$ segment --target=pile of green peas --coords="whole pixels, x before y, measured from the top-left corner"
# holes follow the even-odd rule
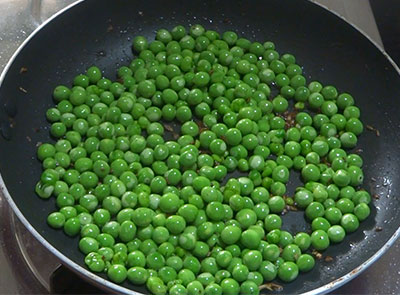
[[[324,251],[330,244],[342,242],[347,233],[354,232],[370,213],[370,194],[359,187],[363,183],[362,157],[350,152],[363,130],[359,111],[351,94],[338,92],[334,86],[324,86],[315,80],[307,84],[301,68],[292,54],[279,55],[273,42],[252,42],[230,31],[221,34],[194,24],[188,32],[183,26],[176,26],[170,31],[160,28],[151,44],[141,35],[133,39],[133,50],[137,56],[130,64],[119,68],[116,83],[103,77],[101,70],[94,66],[74,79],[72,88],[62,85],[56,87],[53,94],[56,105],[47,111],[46,116],[51,125],[50,133],[55,142],[39,145],[37,155],[44,169],[35,190],[40,197],[46,199],[54,196],[58,210],[48,215],[48,224],[70,236],[80,235],[79,248],[84,255],[87,267],[94,272],[105,272],[112,282],[121,283],[127,280],[136,285],[146,285],[151,294],[229,294],[259,294],[259,286],[276,279],[287,283],[295,280],[300,272],[309,272],[316,264],[310,250]],[[299,232],[294,235],[282,229],[282,213],[288,205],[303,209],[311,225],[311,233]],[[305,186],[297,188],[293,197],[285,195],[291,169],[301,174]],[[173,121],[180,124],[180,132],[174,140],[165,140],[168,124]],[[231,175],[239,170],[245,176],[237,177]],[[279,93],[273,96],[270,89],[276,89]]]

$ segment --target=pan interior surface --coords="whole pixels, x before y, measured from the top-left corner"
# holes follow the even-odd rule
[[[0,89],[0,124],[3,135],[0,139],[0,171],[8,191],[17,207],[39,234],[64,255],[77,264],[84,266],[82,255],[77,248],[78,238],[69,238],[63,232],[51,229],[46,223],[47,214],[56,209],[54,198],[45,201],[38,198],[33,189],[41,173],[41,166],[36,157],[37,143],[49,141],[49,124],[45,118],[45,111],[54,104],[51,95],[55,86],[70,83],[74,76],[83,72],[93,64],[104,70],[104,76],[115,79],[117,67],[128,64],[133,57],[131,47],[133,36],[142,35],[152,41],[158,28],[171,29],[179,23],[187,27],[197,23],[220,32],[231,30],[253,41],[273,41],[280,53],[291,53],[295,55],[308,81],[317,80],[326,85],[335,85],[340,92],[348,92],[353,95],[361,112],[361,121],[379,130],[379,135],[366,129],[359,139],[358,147],[364,160],[365,181],[363,187],[380,198],[373,202],[370,216],[355,233],[347,235],[341,244],[331,246],[323,254],[334,258],[331,262],[319,261],[311,272],[301,275],[294,282],[284,285],[284,294],[296,294],[311,291],[339,278],[355,269],[381,249],[400,226],[400,201],[399,196],[400,167],[398,158],[400,142],[398,134],[400,119],[396,112],[400,95],[400,77],[387,58],[367,39],[355,29],[336,16],[310,2],[285,0],[277,1],[172,1],[168,2],[160,1],[89,0],[78,4],[56,18],[38,32],[19,53],[6,74]],[[298,220],[303,218],[303,213],[289,213],[282,218],[286,228],[293,233],[299,230]],[[125,282],[126,287],[140,292],[144,290]],[[20,68],[26,68],[28,72],[20,73]]]

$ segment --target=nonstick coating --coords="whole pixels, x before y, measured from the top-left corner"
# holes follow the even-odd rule
[[[331,263],[319,261],[310,273],[300,275],[296,281],[284,285],[284,293],[299,293],[313,290],[331,282],[354,270],[380,249],[398,229],[400,222],[399,176],[399,135],[400,117],[397,112],[400,98],[400,76],[386,57],[363,35],[341,19],[322,8],[307,1],[278,0],[280,1],[127,1],[89,0],[73,7],[56,18],[38,32],[20,52],[9,69],[0,88],[1,111],[0,116],[1,130],[4,136],[0,138],[0,170],[5,184],[16,205],[36,231],[60,252],[77,264],[83,266],[83,256],[77,249],[78,238],[69,238],[60,230],[52,230],[46,223],[47,214],[56,209],[54,198],[44,202],[36,196],[33,190],[41,171],[41,166],[36,157],[36,149],[39,142],[49,141],[49,124],[45,119],[45,111],[53,105],[52,90],[56,85],[72,81],[73,77],[94,64],[104,70],[105,76],[114,78],[118,67],[129,63],[133,56],[131,49],[132,37],[139,34],[154,40],[155,31],[160,28],[170,29],[179,23],[188,26],[199,23],[210,29],[220,31],[233,30],[242,36],[262,42],[269,40],[274,41],[279,52],[284,53],[289,52],[295,55],[299,64],[304,66],[304,73],[308,80],[318,80],[325,84],[335,85],[341,92],[348,92],[352,94],[361,110],[363,122],[377,128],[380,134],[366,130],[360,137],[358,146],[365,162],[365,188],[380,196],[379,200],[374,200],[371,217],[364,221],[356,233],[348,235],[341,244],[332,246],[324,253],[335,258]],[[306,229],[308,225],[297,220],[303,220],[303,212],[286,214],[283,218],[286,228],[293,232]],[[22,67],[27,69],[27,73],[19,73]],[[125,283],[126,287],[136,290],[132,285]],[[382,227],[382,231],[376,231],[376,227]],[[28,92],[21,91],[20,86]]]

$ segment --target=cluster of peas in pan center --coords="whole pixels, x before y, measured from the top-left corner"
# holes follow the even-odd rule
[[[80,235],[79,249],[86,255],[85,263],[92,272],[105,272],[113,282],[121,283],[127,280],[137,285],[145,285],[152,294],[258,294],[260,285],[277,279],[290,283],[302,272],[310,271],[316,264],[310,250],[325,250],[330,244],[341,242],[347,233],[354,232],[370,213],[370,193],[359,188],[363,181],[362,157],[345,151],[355,147],[363,128],[353,97],[347,93],[338,94],[337,88],[314,81],[307,84],[301,68],[292,54],[279,55],[272,42],[259,43],[240,38],[233,32],[218,33],[194,24],[188,32],[182,25],[169,30],[160,29],[151,43],[139,35],[133,42],[133,50],[138,55],[129,66],[120,67],[116,83],[102,76],[101,70],[94,66],[74,79],[72,88],[61,85],[56,87],[53,94],[56,106],[47,110],[46,117],[51,124],[50,133],[56,142],[39,145],[38,156],[44,169],[35,191],[42,199],[54,196],[57,210],[48,216],[48,225],[63,230],[69,236]],[[303,209],[311,224],[312,233],[300,232],[294,235],[282,229],[281,214],[288,205]],[[285,196],[291,168],[300,172],[305,185],[297,188],[294,196]],[[175,140],[166,141],[164,137],[171,121],[180,122],[180,131]],[[248,175],[236,178],[226,175],[237,170]],[[276,88],[280,93],[273,97],[270,87]]]

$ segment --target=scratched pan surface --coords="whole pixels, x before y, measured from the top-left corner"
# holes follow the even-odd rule
[[[362,34],[341,19],[322,8],[306,1],[280,0],[276,1],[124,1],[88,0],[72,7],[48,23],[30,39],[15,58],[4,77],[0,90],[1,111],[0,118],[2,136],[0,140],[0,170],[6,188],[1,184],[3,190],[14,209],[32,233],[42,241],[48,249],[68,266],[106,290],[125,293],[130,290],[145,291],[126,283],[121,288],[85,271],[82,254],[77,250],[77,238],[68,238],[62,232],[48,228],[45,219],[47,214],[55,209],[54,199],[43,201],[34,194],[33,188],[40,175],[41,167],[35,157],[36,143],[49,141],[48,124],[44,116],[46,109],[53,105],[51,94],[56,85],[69,82],[76,75],[85,71],[87,67],[95,64],[104,70],[105,75],[114,79],[116,68],[129,63],[133,56],[130,48],[133,36],[140,34],[152,39],[157,28],[170,28],[178,24],[188,26],[197,23],[218,31],[233,30],[250,39],[260,41],[273,40],[281,53],[290,52],[296,56],[299,64],[303,65],[305,75],[309,80],[314,79],[337,86],[339,91],[352,93],[362,113],[362,121],[380,130],[380,138],[373,132],[367,131],[360,137],[358,147],[363,149],[365,180],[364,187],[380,196],[380,200],[374,200],[370,218],[362,224],[356,233],[348,235],[341,244],[332,246],[324,254],[334,257],[332,262],[319,262],[310,273],[300,275],[295,282],[284,285],[284,293],[322,292],[340,285],[363,269],[363,265],[377,258],[391,242],[391,237],[396,234],[400,224],[400,207],[399,190],[400,186],[399,135],[400,117],[397,112],[400,99],[400,77],[390,61]],[[303,212],[286,214],[283,218],[284,227],[293,233],[310,227],[303,220]],[[298,182],[298,175],[293,175],[290,192]],[[20,75],[20,67],[26,67],[28,71]],[[377,232],[375,227],[382,227],[382,231]],[[19,87],[26,89],[27,93],[20,91]]]

